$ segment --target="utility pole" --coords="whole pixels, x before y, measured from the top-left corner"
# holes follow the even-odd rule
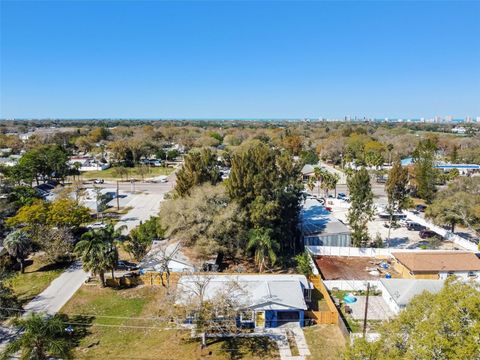
[[[119,182],[117,179],[116,184],[116,199],[117,205],[117,209],[118,211],[120,207],[119,204]]]
[[[371,283],[367,282],[366,300],[365,307],[364,319],[363,328],[363,338],[365,338],[366,334],[367,321],[368,307],[369,296],[370,284]]]
[[[134,195],[135,193],[135,179],[131,179],[131,190]]]

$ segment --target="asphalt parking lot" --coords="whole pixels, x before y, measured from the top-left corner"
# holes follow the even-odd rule
[[[421,239],[419,235],[419,231],[410,231],[404,226],[400,226],[397,228],[391,228],[389,240],[384,243],[385,247],[404,249],[419,249],[423,246],[431,247],[431,245],[427,239]],[[331,207],[333,216],[334,216],[346,224],[348,223],[347,218],[349,203],[343,200],[329,198],[327,201],[327,206]],[[387,240],[389,229],[383,225],[389,222],[377,217],[368,223],[368,229],[371,239],[375,239],[379,235],[382,239]],[[448,240],[434,243],[432,248],[450,250],[459,247]],[[377,201],[374,202],[378,205]]]

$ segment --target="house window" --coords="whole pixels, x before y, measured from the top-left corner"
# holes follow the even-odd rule
[[[310,289],[304,289],[304,297],[309,303],[311,300],[311,294],[312,290]]]
[[[473,271],[469,271],[468,273],[468,277],[475,277],[478,275]]]
[[[454,276],[455,275],[454,272],[450,271],[447,273],[447,277]]]
[[[240,321],[243,322],[253,322],[254,320],[254,312],[252,311],[242,311],[240,314]]]

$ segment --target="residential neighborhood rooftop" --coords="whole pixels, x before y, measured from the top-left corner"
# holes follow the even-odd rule
[[[383,260],[371,257],[358,257],[336,256],[319,256],[315,258],[315,262],[324,279],[327,280],[371,280],[378,279],[380,275],[380,271],[389,273],[392,277],[399,276],[391,266],[387,269],[382,269],[380,266]]]
[[[305,276],[301,275],[240,275],[232,274],[230,275],[185,275],[180,278],[177,287],[179,298],[176,302],[180,304],[185,303],[190,299],[195,296],[195,284],[199,282],[203,278],[209,277],[204,294],[206,300],[212,299],[224,291],[234,292],[239,301],[249,308],[253,308],[259,310],[278,310],[299,309],[306,310],[307,306],[304,297],[303,289],[311,287]]]
[[[415,279],[381,279],[380,281],[385,288],[398,305],[402,307],[407,305],[415,296],[427,291],[432,293],[436,293],[440,291],[444,284],[444,280]]]
[[[473,252],[468,252],[426,251],[421,251],[417,252],[396,252],[391,254],[395,258],[412,272],[451,271],[476,271],[480,270],[480,260]]]
[[[304,203],[301,215],[302,230],[304,235],[323,234],[321,235],[350,233],[349,228],[342,222],[333,216],[324,206],[319,203],[319,201],[313,198],[307,198]]]

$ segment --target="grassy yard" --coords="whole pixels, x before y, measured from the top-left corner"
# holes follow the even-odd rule
[[[337,325],[316,325],[309,327],[305,327],[304,332],[310,351],[312,355],[306,358],[309,360],[325,360],[342,359],[342,356],[345,350],[346,341]]]
[[[84,172],[79,176],[85,180],[100,178],[112,180],[121,180],[121,176],[118,175],[115,167],[112,167],[102,171],[92,171]],[[147,171],[144,175],[145,178],[149,178],[158,176],[163,175],[168,175],[172,173],[175,169],[168,167],[146,167]],[[132,178],[139,180],[142,178],[141,173],[139,173],[139,166],[134,168],[128,168],[128,177],[123,177],[124,180]]]
[[[216,360],[231,359],[278,359],[276,346],[265,338],[234,338],[217,340],[209,339],[209,346],[201,352],[199,340],[190,338],[190,331],[168,329],[168,324],[154,318],[164,316],[167,311],[164,290],[159,287],[139,287],[130,289],[116,290],[108,288],[104,289],[94,286],[83,286],[65,306],[61,312],[72,316],[77,315],[94,315],[93,323],[88,329],[88,335],[81,340],[79,345],[75,350],[75,358],[82,359],[167,359],[171,360],[190,359],[212,359]]]
[[[28,302],[48,287],[51,282],[61,274],[67,265],[63,265],[59,266],[48,263],[43,256],[35,256],[32,258],[33,262],[25,268],[25,273],[21,274],[18,272],[14,274],[6,280],[6,285],[12,288],[12,289],[22,303]]]

